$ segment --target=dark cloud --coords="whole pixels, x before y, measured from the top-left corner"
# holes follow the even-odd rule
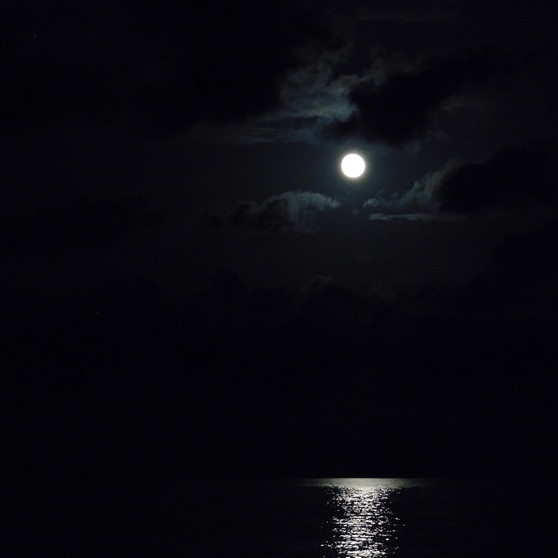
[[[381,191],[373,197],[364,202],[363,209],[372,212],[368,215],[370,220],[389,221],[400,219],[409,220],[444,220],[450,217],[438,214],[439,202],[436,196],[437,191],[441,182],[446,175],[458,166],[458,162],[452,159],[440,170],[428,173],[414,182],[411,189],[403,192],[395,192],[388,196]]]
[[[361,136],[371,141],[378,141],[390,144],[398,144],[418,138],[425,132],[434,113],[442,107],[443,103],[455,95],[464,92],[466,88],[484,83],[491,77],[502,72],[510,69],[510,63],[504,61],[503,56],[490,47],[484,47],[467,53],[430,59],[414,71],[399,72],[389,75],[379,86],[370,82],[365,82],[358,85],[350,92],[349,98],[355,108],[355,112],[347,121],[338,123],[334,126],[334,132],[340,136]]]
[[[4,256],[13,256],[59,252],[89,252],[107,249],[119,241],[124,235],[135,231],[142,227],[160,224],[162,218],[159,214],[145,210],[143,201],[137,197],[110,199],[93,200],[82,198],[60,206],[50,206],[39,209],[33,217],[27,218],[6,213],[2,219],[2,236],[4,243],[1,253]]]
[[[279,232],[295,232],[308,233],[314,231],[317,225],[319,214],[339,208],[340,204],[336,200],[318,193],[308,192],[288,192],[268,198],[263,203],[253,202],[240,202],[230,213],[223,217],[214,217],[209,220],[212,225],[256,231]]]
[[[258,114],[277,102],[277,80],[298,63],[293,48],[313,40],[329,42],[325,17],[311,8],[300,8],[296,1],[264,3],[248,1],[233,4],[219,0],[190,4],[173,0],[164,0],[156,5],[120,0],[116,2],[81,3],[63,2],[48,4],[36,2],[10,3],[4,18],[0,71],[4,87],[0,109],[4,127],[13,131],[45,124],[61,119],[85,117],[106,120],[118,119],[141,128],[157,130],[178,129],[202,120],[223,121]]]
[[[428,173],[414,183],[410,190],[388,194],[381,190],[363,204],[363,209],[369,211],[369,219],[373,220],[390,221],[399,219],[412,220],[435,220],[440,221],[462,219],[469,214],[483,210],[504,210],[515,213],[528,208],[545,208],[549,210],[556,202],[556,192],[552,180],[555,175],[554,168],[548,151],[543,147],[537,145],[533,147],[506,149],[495,154],[483,162],[463,164],[452,158],[440,170]]]
[[[524,149],[509,149],[495,154],[485,162],[473,164],[466,164],[447,174],[442,178],[436,193],[440,203],[440,212],[471,213],[485,208],[500,207],[519,208],[539,203],[546,204],[553,202],[556,197],[551,180],[551,162],[548,154],[543,148],[526,148]]]

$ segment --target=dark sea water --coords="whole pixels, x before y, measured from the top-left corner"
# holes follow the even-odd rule
[[[114,486],[105,492],[97,488],[60,491],[54,486],[37,505],[43,509],[39,518],[30,507],[19,543],[17,556],[71,555],[108,558],[153,556],[162,557],[255,558],[376,558],[525,557],[558,556],[558,548],[554,542],[557,531],[554,520],[555,505],[548,481],[503,480],[328,479],[282,480],[240,480],[189,478],[165,482],[149,488],[130,483],[125,490]]]

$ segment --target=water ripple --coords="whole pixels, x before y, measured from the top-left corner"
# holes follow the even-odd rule
[[[400,519],[396,517],[389,504],[391,498],[398,488],[394,487],[330,487],[330,504],[332,511],[328,540],[321,546],[327,556],[331,554],[341,557],[356,558],[376,558],[385,556],[392,553],[395,549],[397,544],[397,534],[400,527]]]

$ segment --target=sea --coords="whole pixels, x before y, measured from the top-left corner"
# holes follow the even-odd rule
[[[314,479],[241,479],[188,477],[146,486],[128,483],[126,490],[111,485],[106,492],[93,485],[88,492],[84,479],[78,491],[52,489],[39,504],[45,514],[33,516],[32,508],[14,556],[93,556],[101,558],[143,557],[240,558],[442,558],[516,557],[533,558],[558,556],[558,527],[555,521],[556,502],[551,481],[525,478],[505,479],[318,478]],[[33,517],[40,518],[40,525],[33,525]]]

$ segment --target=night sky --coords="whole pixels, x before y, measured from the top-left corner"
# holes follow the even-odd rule
[[[558,70],[554,20],[549,2],[480,0],[229,1],[6,1],[1,22],[0,297],[3,323],[2,386],[14,466],[30,474],[151,477],[184,475],[391,476],[550,474],[556,429],[555,396],[551,388],[557,360],[558,200],[556,173]],[[369,165],[363,178],[350,181],[339,172],[340,157],[355,150]]]

